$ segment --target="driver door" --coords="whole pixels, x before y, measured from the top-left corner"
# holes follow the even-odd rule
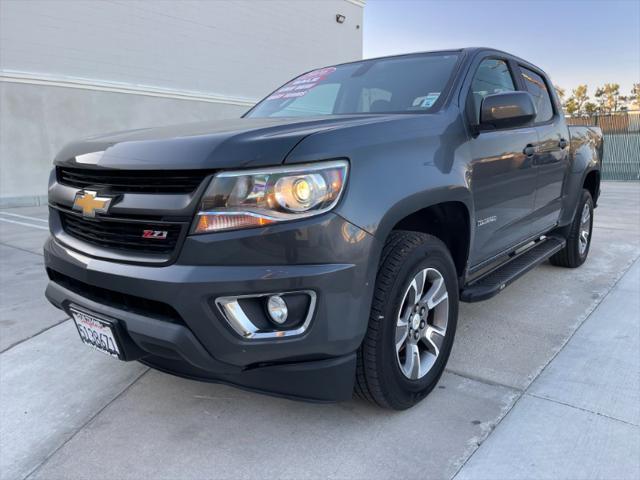
[[[471,267],[475,266],[500,254],[522,241],[526,240],[531,233],[528,223],[534,209],[536,182],[535,156],[534,149],[538,142],[538,136],[535,128],[526,126],[522,127],[483,131],[470,140],[471,165],[469,174],[470,184],[475,210],[475,233],[471,258]],[[479,123],[480,106],[484,97],[491,94],[517,90],[517,83],[508,59],[491,57],[482,59],[475,72],[469,93],[468,105],[473,111],[474,120]]]

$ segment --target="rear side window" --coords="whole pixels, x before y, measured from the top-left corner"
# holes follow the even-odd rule
[[[504,60],[496,59],[485,59],[479,65],[472,82],[471,89],[472,101],[476,123],[479,122],[480,108],[483,98],[489,95],[503,92],[516,90],[508,65]]]
[[[520,67],[525,85],[527,90],[533,97],[537,111],[537,115],[535,121],[538,123],[550,121],[553,116],[553,109],[551,100],[547,86],[543,78],[539,75],[532,71],[522,67]]]

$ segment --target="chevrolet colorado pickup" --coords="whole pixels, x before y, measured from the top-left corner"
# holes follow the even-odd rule
[[[82,342],[124,361],[137,360],[156,369],[194,379],[225,383],[281,396],[319,401],[338,401],[357,395],[386,408],[407,409],[422,399],[437,385],[453,345],[459,301],[474,302],[490,298],[542,261],[569,268],[580,267],[589,253],[593,215],[600,189],[602,135],[597,127],[567,127],[553,84],[541,69],[515,56],[491,49],[472,48],[386,57],[326,67],[303,74],[267,96],[240,119],[132,131],[91,138],[67,145],[56,157],[49,184],[50,236],[44,248],[48,276],[47,299],[74,319]]]

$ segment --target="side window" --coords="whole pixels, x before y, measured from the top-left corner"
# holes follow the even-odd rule
[[[537,115],[535,120],[537,123],[549,121],[553,116],[553,109],[550,97],[545,81],[541,76],[526,68],[520,67],[522,73],[522,77],[526,86],[527,91],[533,96],[537,111]]]
[[[483,98],[488,95],[508,91],[515,91],[516,89],[508,65],[504,60],[496,59],[486,59],[481,62],[474,76],[471,87],[471,93],[473,109],[475,121],[479,123],[480,107]]]

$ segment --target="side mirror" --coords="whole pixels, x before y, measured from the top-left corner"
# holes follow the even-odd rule
[[[524,125],[532,121],[535,117],[537,112],[532,98],[529,92],[517,91],[515,92],[505,92],[486,96],[482,101],[480,112],[480,129],[510,128]]]

